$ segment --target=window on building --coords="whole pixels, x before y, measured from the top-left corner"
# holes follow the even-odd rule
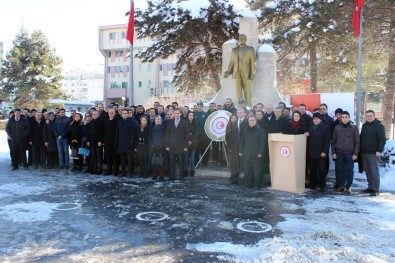
[[[152,87],[151,86],[151,82],[152,81],[148,80],[147,85],[148,88]]]
[[[168,69],[170,72],[173,68],[173,64],[172,63],[168,63],[167,67],[168,65]]]
[[[111,73],[111,67],[107,67],[107,73]]]
[[[164,81],[164,87],[169,88],[171,87],[171,85],[170,81]]]
[[[142,86],[142,82],[140,80],[138,83],[138,87],[141,88]]]
[[[118,86],[116,82],[112,82],[110,85],[110,88],[118,88]]]
[[[119,73],[122,73],[123,71],[123,70],[122,66],[118,66],[119,69],[118,70]]]
[[[159,66],[161,72],[162,70],[163,72],[163,64],[160,64],[160,68]]]
[[[151,64],[147,64],[147,71],[151,71],[152,65]]]
[[[123,57],[123,51],[119,51],[119,57]]]
[[[139,63],[137,68],[138,72],[141,72],[142,70],[142,65],[140,64]]]
[[[128,82],[122,82],[122,87],[123,89],[127,89],[128,87]]]
[[[124,39],[126,38],[126,31],[122,31],[121,34],[121,38]]]
[[[109,51],[108,53],[108,57],[111,58],[111,53],[113,52]]]
[[[109,39],[111,40],[115,40],[119,38],[119,33],[117,32],[111,32],[109,35]]]

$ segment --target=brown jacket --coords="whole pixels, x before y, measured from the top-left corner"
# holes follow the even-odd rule
[[[332,137],[332,154],[335,154],[339,152],[346,153],[354,152],[352,153],[357,156],[358,156],[359,149],[360,145],[360,139],[359,132],[355,125],[351,125],[350,123],[346,126],[345,126],[341,123],[335,127]]]

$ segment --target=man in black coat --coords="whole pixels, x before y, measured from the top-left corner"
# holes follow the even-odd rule
[[[180,177],[183,178],[184,176],[184,159],[185,153],[188,149],[188,144],[189,132],[188,125],[189,125],[187,121],[181,119],[181,113],[179,109],[174,109],[174,120],[169,121],[166,128],[166,150],[169,154],[169,180],[174,180],[175,175],[175,171],[176,157],[180,166]]]
[[[307,153],[308,155],[310,166],[310,179],[311,189],[315,189],[317,186],[317,169],[319,173],[320,182],[319,183],[320,189],[323,193],[325,191],[326,183],[326,178],[328,171],[326,165],[326,160],[328,156],[331,138],[331,131],[330,127],[323,122],[319,113],[313,113],[313,123],[310,127],[308,133],[305,133],[308,137]]]
[[[126,163],[128,167],[128,177],[132,177],[134,172],[134,160],[133,156],[134,144],[135,139],[134,139],[136,132],[139,127],[137,122],[132,116],[129,119],[128,110],[124,109],[122,112],[122,117],[119,121],[118,119],[115,137],[115,144],[118,154],[120,154],[121,164],[121,176],[126,176]]]
[[[240,140],[240,144],[239,155],[244,157],[244,178],[245,186],[250,187],[260,188],[262,179],[262,170],[261,160],[267,147],[267,136],[265,136],[265,131],[257,124],[257,120],[253,115],[248,118],[248,125],[245,130]]]
[[[271,119],[271,122],[269,122],[268,133],[284,133],[286,130],[288,126],[288,122],[283,118],[282,117],[282,110],[280,107],[276,107],[274,111],[274,118]]]
[[[52,169],[56,166],[58,165],[57,141],[57,139],[53,129],[54,124],[55,116],[54,112],[49,112],[48,115],[48,119],[45,124],[43,128],[43,138],[44,144],[46,148],[47,158],[47,168]]]
[[[360,147],[363,166],[364,170],[365,170],[368,184],[368,188],[363,191],[364,193],[368,193],[372,196],[375,196],[379,194],[380,180],[380,176],[378,166],[378,158],[380,158],[386,142],[386,138],[385,131],[384,127],[379,120],[376,119],[374,111],[368,110],[366,113],[366,117],[367,121],[363,124],[360,137]]]
[[[114,109],[109,109],[108,112],[108,118],[104,118],[104,148],[106,155],[105,153],[107,160],[107,170],[105,174],[106,175],[110,175],[112,174],[116,176],[118,175],[119,165],[118,159],[119,160],[116,150],[115,139],[117,124],[117,123],[119,119],[116,114]]]
[[[87,145],[91,147],[92,161],[92,173],[98,174],[98,175],[102,174],[103,160],[103,153],[104,131],[104,127],[103,122],[98,111],[94,110],[92,112],[92,120],[90,123],[88,135],[87,140]]]
[[[12,153],[14,157],[15,162],[13,164],[13,170],[18,170],[19,160],[21,160],[24,167],[28,170],[28,166],[26,158],[26,150],[25,145],[26,147],[27,138],[30,132],[30,126],[27,120],[21,117],[21,109],[16,109],[13,117],[9,121],[6,130],[7,134],[12,138]]]
[[[229,134],[227,144],[230,154],[230,167],[231,171],[230,182],[232,184],[238,184],[240,179],[240,173],[243,172],[243,157],[239,155],[240,149],[240,141],[243,136],[245,130],[248,125],[248,123],[244,109],[240,108],[241,109],[237,109],[237,120],[235,124],[233,124],[230,122],[228,123],[229,127]]]
[[[45,163],[45,147],[43,137],[42,135],[45,122],[42,118],[42,113],[37,111],[34,118],[36,118],[30,122],[30,128],[29,143],[32,147],[33,159],[33,163],[34,169],[37,169],[39,165],[44,167]]]

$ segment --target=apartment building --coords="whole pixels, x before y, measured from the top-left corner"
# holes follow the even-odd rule
[[[127,24],[121,24],[119,25],[99,26],[99,49],[105,59],[104,90],[103,94],[105,103],[115,102],[121,105],[129,105],[131,90],[129,86],[130,61],[129,43],[126,39]],[[176,95],[178,89],[170,83],[173,77],[175,65],[177,60],[175,54],[165,59],[155,59],[152,63],[144,62],[137,58],[133,58],[133,76],[134,92],[133,96],[134,104],[144,104],[151,97],[171,97]],[[152,43],[152,39],[147,38],[143,39],[135,39],[133,49],[135,53]]]
[[[74,70],[70,70],[63,73],[62,88],[67,94],[72,96],[74,100],[95,102],[93,101],[103,101],[104,75],[96,73],[81,69],[76,69]]]

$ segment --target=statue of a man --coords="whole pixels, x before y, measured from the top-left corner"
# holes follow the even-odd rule
[[[244,97],[248,106],[252,106],[251,101],[251,81],[254,77],[256,72],[256,55],[253,47],[246,45],[247,37],[242,33],[239,37],[239,46],[232,49],[231,58],[227,71],[225,71],[224,76],[226,78],[231,74],[236,81],[236,85],[237,101]]]

